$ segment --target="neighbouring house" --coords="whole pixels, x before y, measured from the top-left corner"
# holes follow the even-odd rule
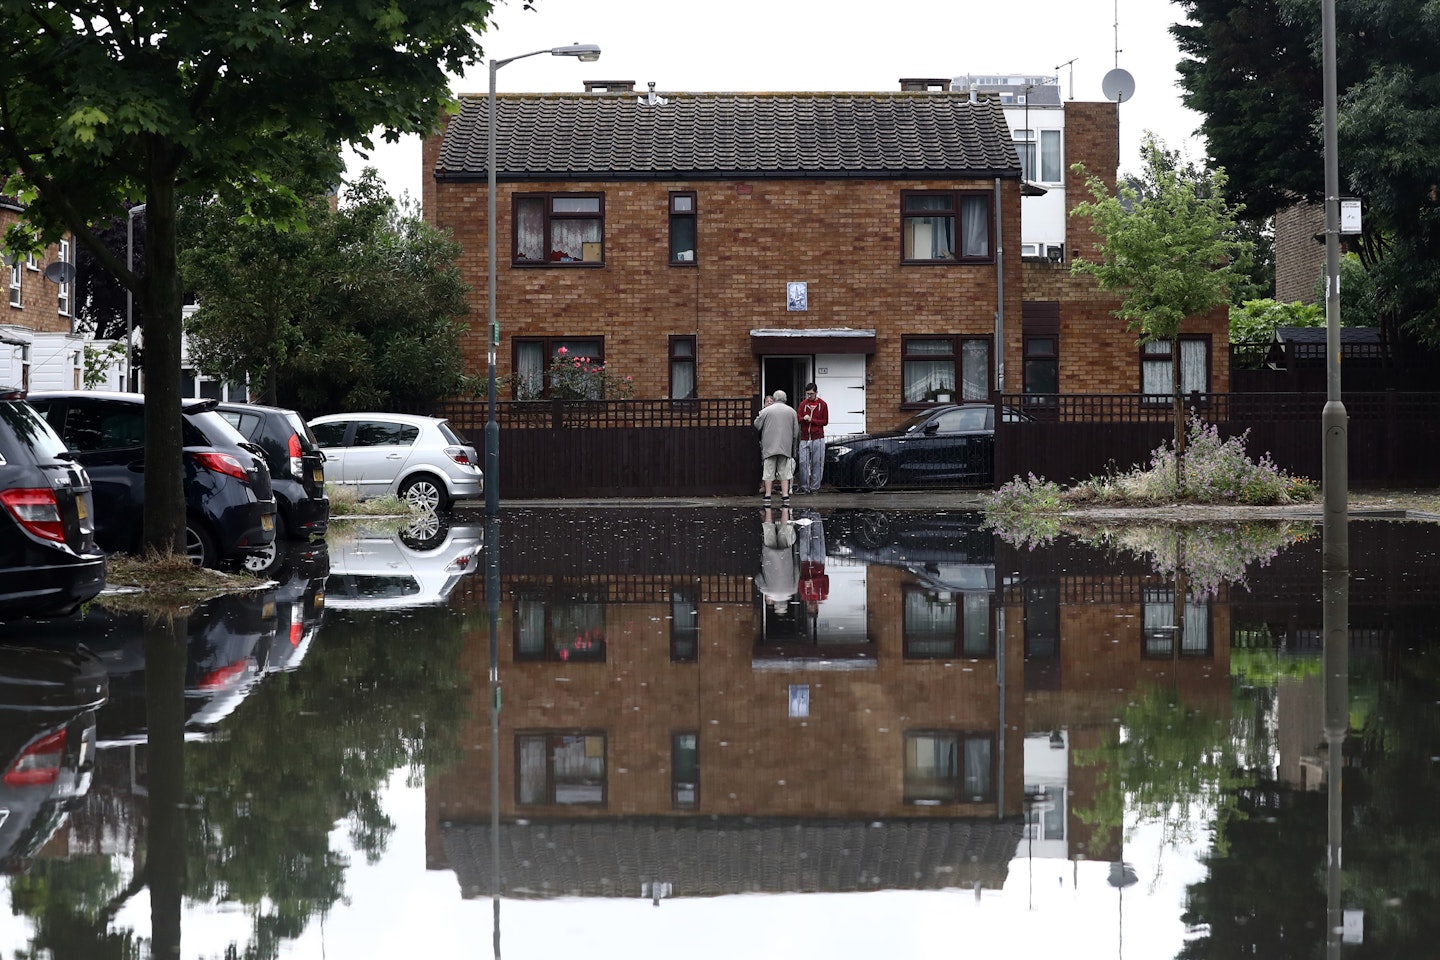
[[[6,313],[0,320],[0,384],[20,387],[27,390],[79,388],[83,383],[87,351],[104,350],[110,341],[96,341],[76,325],[75,284],[73,278],[74,250],[69,235],[37,254],[4,257],[4,269],[8,290]],[[20,219],[25,207],[11,199],[0,197],[0,235]],[[118,385],[118,370],[110,373]]]
[[[630,82],[596,82],[583,94],[500,94],[496,111],[498,369],[508,400],[549,396],[548,364],[559,351],[600,360],[611,374],[633,377],[636,398],[743,397],[783,389],[793,397],[812,379],[831,404],[831,435],[892,425],[914,410],[949,400],[986,398],[994,391],[1132,393],[1170,386],[1171,343],[1141,347],[1113,312],[1119,302],[1068,272],[1071,255],[1095,255],[1095,238],[1081,225],[1061,221],[1059,237],[1025,239],[1021,203],[1046,198],[1046,176],[1062,197],[1079,197],[1084,184],[1068,165],[1078,160],[1113,186],[1118,161],[1118,112],[1116,103],[1065,103],[1058,158],[1051,123],[1032,125],[1039,154],[1017,149],[1000,96],[904,83],[910,90],[854,93],[675,93],[637,97]],[[424,216],[462,242],[461,271],[475,292],[474,317],[486,312],[487,97],[463,95],[461,111],[425,143]],[[1228,389],[1226,319],[1221,310],[1181,336],[1178,351],[1188,391]],[[478,322],[463,342],[467,369],[478,374],[488,367],[489,330]]]

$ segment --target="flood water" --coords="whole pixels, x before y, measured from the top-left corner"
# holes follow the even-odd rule
[[[490,528],[462,517],[428,531],[343,533],[283,557],[273,588],[154,614],[105,598],[71,621],[0,626],[0,950],[6,958],[273,958],[991,957],[1006,954],[1150,958],[1431,957],[1440,932],[1440,525],[1374,519],[1349,522],[1350,576],[1322,572],[1322,530],[1308,523],[1163,526],[996,535],[974,513],[794,509],[701,508],[505,510]]]

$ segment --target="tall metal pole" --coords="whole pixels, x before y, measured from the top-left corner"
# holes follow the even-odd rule
[[[1325,199],[1327,398],[1322,417],[1323,440],[1324,566],[1325,570],[1348,570],[1348,533],[1345,522],[1348,508],[1348,418],[1341,396],[1341,366],[1339,263],[1339,197],[1335,13],[1333,0],[1322,0],[1324,132],[1324,183]]]
[[[496,419],[497,381],[497,354],[499,339],[496,299],[496,272],[497,268],[496,215],[496,74],[502,63],[492,58],[489,62],[489,88],[487,106],[487,303],[489,330],[487,403],[487,420],[484,439],[485,447],[484,476],[486,511],[487,517],[497,517],[499,508],[498,425]]]

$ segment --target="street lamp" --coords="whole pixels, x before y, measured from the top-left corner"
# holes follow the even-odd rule
[[[575,57],[582,62],[593,62],[599,59],[601,51],[597,44],[577,44],[534,51],[516,56],[489,60],[489,88],[487,104],[487,277],[489,335],[488,366],[487,422],[485,430],[485,456],[484,473],[487,517],[497,516],[499,507],[498,476],[498,424],[496,420],[497,369],[497,352],[500,339],[496,309],[496,278],[497,262],[496,225],[496,76],[499,69],[517,60],[542,54]]]
[[[131,390],[133,339],[133,291],[131,283],[126,283],[126,341],[123,388],[126,392]],[[132,205],[128,211],[127,236],[127,270],[133,275],[134,268],[133,257],[134,225],[136,216],[145,213],[146,203]]]

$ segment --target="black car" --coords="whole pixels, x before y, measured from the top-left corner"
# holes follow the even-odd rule
[[[892,430],[840,437],[827,441],[824,480],[838,488],[878,490],[887,486],[933,483],[986,486],[992,483],[994,471],[994,406],[986,402],[940,405],[922,411]],[[1024,415],[1006,408],[1005,419],[1029,419]]]
[[[105,556],[95,544],[94,507],[90,480],[85,468],[75,463],[59,437],[16,389],[0,388],[0,619],[64,614],[97,595],[105,584]]]
[[[262,448],[270,473],[277,506],[276,539],[281,540],[290,537],[305,539],[324,534],[328,526],[329,500],[325,492],[324,456],[304,419],[294,410],[257,404],[221,402],[216,410],[244,436]]]
[[[215,411],[217,400],[182,400],[183,487],[186,506],[186,551],[194,562],[211,568],[265,550],[274,541],[276,508],[270,477],[261,448],[246,439]],[[141,547],[145,468],[144,395],[131,393],[74,391],[32,393],[28,400],[46,419],[91,477],[95,510],[95,540],[105,552],[135,552]]]

